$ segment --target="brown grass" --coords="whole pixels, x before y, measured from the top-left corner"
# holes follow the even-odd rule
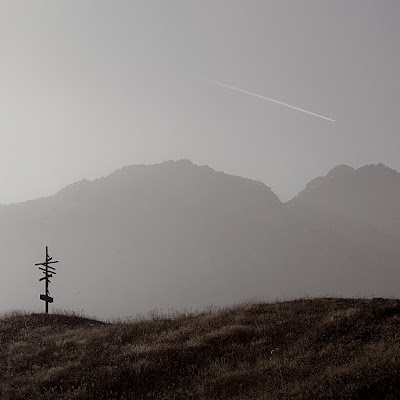
[[[111,323],[107,323],[71,315],[54,314],[8,315],[0,319],[0,399],[272,399],[400,399],[400,300],[386,299],[341,299],[319,298],[274,303],[248,304],[228,309],[210,311],[199,314],[178,314],[174,317],[163,317],[157,314],[153,319]]]

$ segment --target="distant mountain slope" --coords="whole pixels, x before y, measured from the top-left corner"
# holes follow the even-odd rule
[[[399,229],[400,174],[381,165],[364,167],[357,170],[344,166],[337,167],[326,176],[313,181],[291,202],[283,205],[269,187],[259,182],[215,171],[207,166],[198,166],[185,159],[149,166],[128,166],[96,181],[81,181],[68,186],[54,196],[23,203],[0,207],[0,261],[2,276],[0,283],[0,309],[25,308],[37,310],[42,307],[39,296],[43,289],[38,280],[41,276],[34,263],[42,261],[46,244],[50,249],[50,254],[60,260],[50,290],[55,299],[54,307],[69,307],[100,316],[124,315],[146,311],[155,307],[200,307],[209,303],[228,304],[256,296],[273,297],[333,294],[350,296],[359,294],[400,295],[398,283],[400,262]]]
[[[106,177],[92,182],[84,181],[68,186],[52,197],[5,207],[0,210],[1,265],[7,266],[9,279],[3,281],[0,294],[3,305],[8,300],[20,307],[36,302],[41,288],[36,282],[40,276],[32,263],[41,261],[45,245],[49,244],[51,253],[62,262],[57,266],[58,272],[51,287],[60,305],[85,308],[89,313],[123,314],[132,310],[136,312],[159,306],[197,306],[213,302],[226,303],[262,293],[265,289],[264,274],[267,257],[273,248],[279,248],[285,223],[285,208],[271,190],[262,183],[217,172],[206,166],[199,167],[186,160],[150,166],[130,166],[117,171]]]
[[[400,174],[382,164],[365,166],[356,170],[347,166],[338,166],[328,173],[326,177],[320,177],[309,183],[303,191],[286,205],[301,223],[305,224],[321,242],[320,251],[324,253],[320,265],[330,266],[328,271],[322,274],[336,284],[339,290],[346,288],[344,294],[354,293],[365,294],[379,293],[387,295],[400,295],[396,282],[400,274]],[[335,261],[340,256],[342,261]]]
[[[309,183],[303,191],[288,203],[300,211],[329,219],[344,218],[350,222],[368,224],[375,229],[398,235],[400,234],[400,174],[394,170],[387,167],[382,164],[365,166],[356,170],[347,166],[338,166],[328,173],[326,177],[321,177]]]

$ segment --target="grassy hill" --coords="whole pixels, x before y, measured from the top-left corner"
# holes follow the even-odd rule
[[[161,316],[124,323],[108,323],[69,315],[49,314],[15,315],[3,317],[0,322],[0,399],[265,399],[400,399],[400,300],[386,299],[345,299],[319,298],[273,303],[247,304],[228,309],[167,317]]]

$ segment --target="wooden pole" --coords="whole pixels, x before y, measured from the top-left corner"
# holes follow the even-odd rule
[[[40,279],[39,280],[39,281],[44,280],[45,282],[45,294],[41,295],[40,294],[40,299],[44,301],[45,301],[45,313],[48,314],[49,310],[49,303],[53,302],[53,298],[51,296],[50,298],[49,286],[50,280],[49,280],[52,276],[56,274],[55,269],[54,267],[49,265],[50,264],[54,264],[59,262],[57,261],[51,261],[52,257],[49,256],[48,251],[48,246],[46,246],[46,257],[45,261],[46,262],[34,264],[39,267],[39,269],[44,272],[44,277]]]
[[[47,279],[45,279],[45,293],[46,297],[45,306],[45,313],[48,314],[48,297],[47,297],[49,293],[48,286],[48,281],[49,283],[48,276],[48,263],[49,259],[48,252],[48,246],[46,246],[46,259],[45,266],[46,270],[45,274]]]

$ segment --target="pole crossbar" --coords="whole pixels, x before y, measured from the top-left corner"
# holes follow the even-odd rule
[[[39,270],[43,271],[45,273],[49,273],[56,274],[56,272],[52,271],[45,271],[47,270],[43,268],[39,268]]]
[[[45,275],[45,276],[39,279],[39,281],[40,281],[54,277],[53,276],[53,274],[48,274],[50,275]]]
[[[45,265],[43,266],[50,264],[58,263],[60,261],[48,261],[50,262],[36,263],[35,266],[41,265]]]

